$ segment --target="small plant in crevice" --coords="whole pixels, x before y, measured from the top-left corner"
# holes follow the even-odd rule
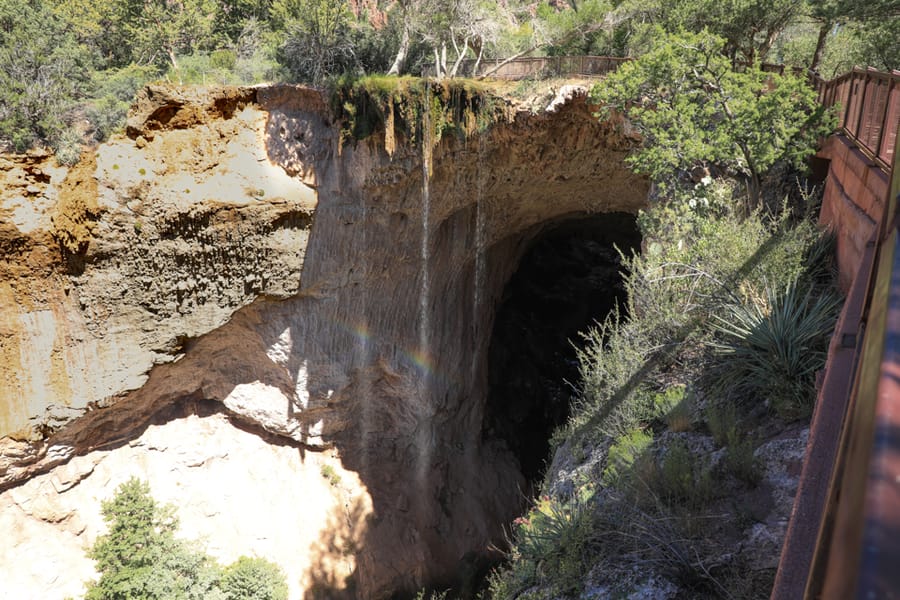
[[[606,466],[602,474],[602,483],[607,486],[618,484],[631,470],[634,464],[649,448],[653,441],[653,433],[643,429],[637,428],[618,438],[611,445],[608,452]]]
[[[653,497],[660,498],[669,505],[682,505],[696,509],[705,505],[715,496],[715,486],[710,469],[704,466],[701,461],[682,440],[677,440],[665,448],[659,460],[648,454],[639,466],[640,476],[648,489],[653,492]]]
[[[762,477],[760,462],[755,455],[755,445],[752,439],[746,434],[746,415],[741,415],[741,411],[735,402],[727,400],[708,407],[705,413],[707,426],[717,446],[724,448],[724,459],[722,464],[726,472],[741,481],[751,486],[757,485]]]
[[[708,406],[705,412],[705,416],[707,427],[715,442],[718,447],[726,447],[739,437],[740,417],[739,411],[735,402],[729,401],[724,401]]]
[[[334,487],[338,486],[341,482],[341,478],[339,474],[335,471],[334,467],[328,464],[323,464],[320,468],[320,473],[323,478],[328,482],[330,486]]]
[[[654,412],[660,422],[663,422],[669,431],[682,432],[690,430],[692,426],[692,398],[685,385],[680,384],[669,387],[664,391],[653,396]]]
[[[729,474],[751,486],[755,486],[762,480],[762,473],[759,459],[755,455],[755,446],[751,438],[735,439],[729,443],[725,451],[724,464]]]
[[[494,572],[489,579],[490,598],[497,600],[517,598],[525,591],[538,585],[548,590],[551,594],[569,597],[579,594],[584,583],[584,577],[591,565],[590,556],[592,547],[595,543],[591,493],[587,491],[582,498],[579,494],[567,503],[544,496],[538,499],[531,510],[523,517],[516,519],[511,543],[510,563],[505,570]]]

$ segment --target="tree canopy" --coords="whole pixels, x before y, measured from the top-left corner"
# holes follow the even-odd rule
[[[420,74],[425,68],[440,77],[471,74],[464,61],[532,54],[640,56],[652,48],[660,30],[668,34],[708,31],[724,39],[721,51],[735,66],[762,61],[786,63],[793,67],[817,69],[826,76],[864,63],[883,69],[900,67],[900,3],[896,0],[711,0],[509,0],[167,0],[0,0],[0,146],[21,150],[35,144],[50,145],[67,157],[76,157],[79,137],[101,140],[117,128],[131,94],[146,81],[163,79],[179,83],[255,83],[284,80],[322,85],[344,74],[355,76],[377,73]]]
[[[592,98],[603,106],[617,108],[627,116],[643,136],[643,146],[628,159],[637,171],[647,174],[667,192],[677,188],[679,175],[697,168],[713,169],[741,180],[746,184],[750,206],[759,205],[761,177],[778,159],[799,167],[814,149],[818,139],[830,130],[832,123],[816,100],[815,92],[802,79],[790,74],[780,75],[761,71],[757,64],[737,70],[722,51],[728,41],[705,30],[697,34],[660,34],[651,50],[635,60],[625,64],[592,89]]]

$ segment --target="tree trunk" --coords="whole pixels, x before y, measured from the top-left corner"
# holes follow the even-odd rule
[[[762,207],[761,188],[761,182],[759,174],[755,170],[751,169],[750,174],[747,180],[748,206],[748,214]]]
[[[820,28],[814,53],[809,68],[810,71],[814,72],[818,72],[818,67],[821,61],[825,48],[827,36],[833,25],[832,20],[827,20],[822,23]]]
[[[477,51],[477,56],[471,72],[471,77],[477,77],[478,71],[483,55],[484,44],[483,41],[479,39]]]
[[[459,68],[467,53],[469,47],[468,44],[468,35],[464,39],[463,47],[460,49],[455,39],[452,39],[457,56],[452,68],[449,73],[450,78],[456,77]]]
[[[388,75],[399,75],[403,71],[408,54],[411,42],[410,35],[408,27],[404,26],[399,48],[392,65],[388,71]]]

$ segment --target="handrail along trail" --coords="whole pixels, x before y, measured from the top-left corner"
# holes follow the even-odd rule
[[[897,136],[900,119],[900,72],[883,73],[870,69],[857,69],[827,82],[814,78],[820,102],[826,106],[838,105],[838,136],[843,136],[877,168],[887,174],[888,183],[879,218],[864,249],[829,351],[829,359],[815,411],[801,479],[772,594],[774,600],[794,600],[798,598],[894,598],[900,594],[900,388],[900,235],[897,206],[900,189],[900,159]],[[858,188],[842,191],[850,195],[863,193]]]

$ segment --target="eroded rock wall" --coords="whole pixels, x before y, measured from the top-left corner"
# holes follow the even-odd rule
[[[177,437],[192,402],[217,407],[210,417],[245,424],[305,456],[333,456],[354,486],[353,544],[333,545],[331,567],[290,569],[309,593],[378,598],[433,582],[463,581],[472,575],[520,504],[518,465],[502,443],[483,436],[489,335],[502,289],[534,235],[559,221],[604,212],[634,212],[644,204],[648,184],[625,170],[623,159],[632,142],[616,123],[597,123],[583,95],[574,92],[543,113],[518,112],[473,137],[441,139],[429,157],[418,147],[400,144],[386,153],[383,133],[344,145],[318,92],[284,86],[208,93],[148,90],[129,122],[129,137],[101,147],[93,158],[71,171],[97,189],[96,206],[81,200],[69,225],[44,224],[25,236],[47,255],[48,293],[42,305],[26,304],[18,290],[3,287],[18,319],[8,319],[0,348],[11,356],[38,356],[8,363],[18,382],[10,387],[0,466],[0,482],[14,488],[0,496],[44,529],[89,545],[97,529],[72,527],[21,509],[26,477],[49,477],[79,460],[140,455],[151,422]],[[273,557],[295,551],[284,546],[263,548],[251,539],[221,541],[211,525],[209,544]],[[66,205],[51,174],[38,216]],[[164,477],[134,458],[122,461],[117,474]],[[93,498],[111,494],[119,477],[94,482],[95,469],[76,484],[96,486]],[[206,477],[203,466],[171,475],[189,485]],[[100,504],[78,501],[76,510],[97,516]],[[25,381],[45,382],[41,392],[26,391]],[[292,500],[300,513],[309,499],[302,494]],[[37,576],[33,585],[59,589]],[[225,513],[205,515],[214,524]],[[21,260],[8,252],[5,265]],[[6,199],[7,212],[21,205]]]

